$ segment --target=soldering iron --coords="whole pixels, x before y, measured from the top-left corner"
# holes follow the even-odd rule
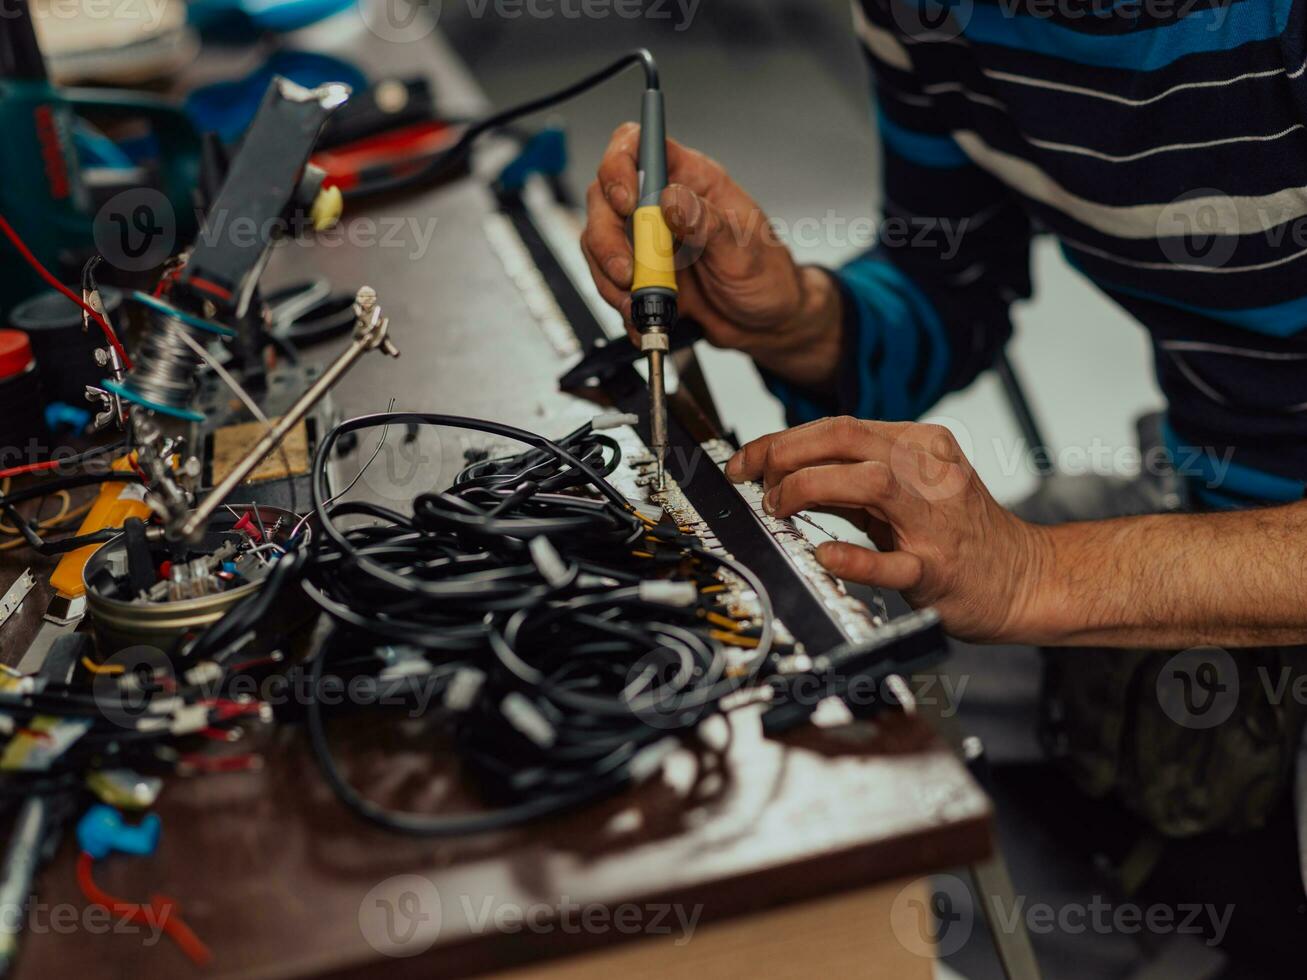
[[[662,214],[659,201],[668,181],[663,93],[656,61],[648,49],[635,49],[596,72],[560,90],[498,112],[469,125],[453,147],[415,169],[344,192],[346,198],[369,197],[434,186],[444,180],[451,168],[465,165],[472,146],[479,137],[526,116],[571,100],[639,64],[645,74],[645,89],[641,111],[642,128],[638,162],[640,182],[638,206],[633,221],[634,276],[632,294],[632,320],[642,336],[641,351],[648,357],[651,400],[651,442],[658,464],[658,487],[663,487],[668,442],[664,363],[670,348],[669,332],[677,319],[677,289],[673,235]]]
[[[673,235],[662,214],[660,198],[667,185],[667,160],[663,96],[657,72],[651,61],[646,64],[648,85],[643,99],[638,163],[640,184],[638,205],[633,218],[634,270],[631,317],[641,336],[641,350],[648,357],[651,419],[651,442],[657,461],[657,485],[660,490],[664,487],[666,455],[668,446],[665,377],[665,360],[670,348],[669,332],[677,318],[677,289]]]

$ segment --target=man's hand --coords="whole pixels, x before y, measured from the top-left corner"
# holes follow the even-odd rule
[[[763,506],[780,518],[813,509],[837,513],[864,528],[880,551],[837,542],[821,544],[815,553],[824,567],[841,578],[900,591],[913,607],[934,606],[948,631],[961,638],[984,642],[1017,640],[1027,631],[1047,547],[1045,529],[1025,523],[996,503],[947,429],[929,424],[872,422],[845,417],[822,420],[755,440],[739,451],[726,466],[726,475],[736,482],[761,480],[767,491]]]
[[[680,246],[677,255],[680,312],[700,322],[710,343],[747,352],[761,365],[796,384],[822,387],[834,377],[840,354],[840,295],[829,275],[818,268],[798,266],[758,205],[729,177],[721,165],[698,152],[668,140],[669,185],[660,199],[663,213]],[[638,203],[637,155],[640,127],[632,122],[617,129],[587,195],[587,222],[581,244],[601,296],[622,314],[630,331],[630,294],[634,260],[626,226]]]

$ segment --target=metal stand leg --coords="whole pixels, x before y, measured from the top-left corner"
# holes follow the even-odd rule
[[[1013,916],[1010,924],[998,921],[993,913],[994,907],[1011,910],[1017,908],[1014,891],[1005,860],[998,849],[988,861],[973,865],[970,869],[974,889],[984,909],[985,916],[1004,976],[1010,980],[1038,980],[1041,976],[1023,916]]]
[[[1010,913],[1019,908],[1006,862],[996,840],[991,858],[969,867],[974,892],[983,912],[1004,976],[1009,980],[1040,980],[1041,976],[1024,918],[1020,915],[1009,915],[1010,921],[1003,921],[995,914],[997,910],[1005,910]],[[921,703],[916,709],[929,714],[937,732],[954,748],[982,787],[988,791],[989,775],[983,745],[978,737],[962,735],[956,721],[956,717],[948,698],[938,698],[933,709]],[[936,684],[936,691],[948,691],[946,685]]]
[[[993,366],[1000,379],[1012,411],[1023,436],[1027,441],[1038,473],[1042,478],[1053,475],[1054,469],[1047,444],[1039,427],[1014,367],[1005,350],[998,353]]]

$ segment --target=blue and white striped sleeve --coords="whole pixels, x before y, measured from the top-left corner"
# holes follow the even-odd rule
[[[766,377],[769,388],[784,402],[791,425],[832,414],[905,421],[923,415],[944,394],[965,387],[992,362],[1011,334],[1010,303],[1030,295],[1028,217],[1010,189],[971,162],[933,111],[931,95],[915,73],[908,48],[893,29],[893,21],[877,1],[854,2],[855,22],[873,76],[876,114],[882,152],[883,215],[874,249],[833,272],[844,301],[842,368],[833,391],[801,391],[773,377]]]

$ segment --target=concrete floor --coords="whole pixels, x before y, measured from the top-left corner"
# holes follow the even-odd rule
[[[480,3],[446,1],[440,25],[497,105],[507,105],[569,82],[632,46],[647,45],[658,55],[666,88],[671,135],[719,159],[773,216],[789,223],[835,216],[852,219],[876,216],[879,202],[877,164],[865,69],[854,43],[847,0],[702,0],[690,25],[655,19],[476,16]],[[1134,419],[1161,405],[1144,332],[1067,267],[1053,243],[1041,240],[1033,250],[1037,298],[1016,310],[1017,334],[1010,351],[1055,454],[1070,470],[1135,446]],[[1021,455],[1018,434],[996,379],[986,375],[968,390],[946,398],[931,416],[953,428],[998,499],[1013,502],[1032,490],[1036,479]],[[1009,738],[1013,719],[1030,718],[1035,685],[1029,668],[1032,651],[959,649],[953,666],[991,694],[972,698],[990,709],[962,715],[988,738],[996,755],[1018,760],[1031,754],[1029,738]],[[1019,807],[999,793],[1001,830],[1019,894],[1055,906],[1088,899],[1102,885],[1093,867],[1062,852]],[[637,112],[637,83],[611,84],[577,101],[559,115],[569,132],[572,161],[570,184],[581,195],[614,127]],[[1137,944],[1124,936],[1036,936],[1044,976],[1052,980],[1135,976],[1146,960]],[[782,427],[782,416],[744,357],[710,349],[702,356],[726,423],[745,439]],[[947,962],[951,973],[973,980],[1001,976],[987,940],[978,935]],[[865,248],[832,236],[792,243],[800,261],[837,264]],[[1160,979],[1208,976],[1180,949],[1175,967],[1158,963],[1148,975]]]

